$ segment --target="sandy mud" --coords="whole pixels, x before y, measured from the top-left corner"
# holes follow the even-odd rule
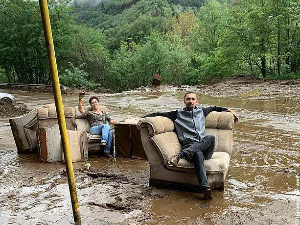
[[[108,106],[111,117],[121,120],[128,118],[137,118],[145,114],[156,111],[166,111],[182,107],[183,94],[187,90],[194,90],[199,94],[201,106],[218,105],[234,109],[240,116],[240,122],[235,125],[234,134],[234,148],[224,192],[213,191],[214,200],[204,201],[201,194],[197,193],[153,188],[148,186],[149,166],[147,160],[128,159],[119,157],[114,161],[107,158],[95,157],[89,158],[90,168],[86,168],[86,162],[74,163],[79,205],[83,224],[300,224],[300,154],[299,150],[300,134],[299,109],[300,111],[300,81],[278,82],[263,82],[237,78],[208,85],[189,87],[178,87],[162,86],[154,90],[147,87],[132,91],[115,94],[107,94],[96,93],[102,103]],[[67,180],[64,163],[41,163],[37,154],[18,155],[7,118],[13,115],[0,117],[0,220],[2,224],[73,224],[73,220]],[[53,96],[48,93],[35,93],[22,90],[0,90],[13,94],[18,103],[24,103],[29,110],[45,104],[53,103]],[[77,105],[77,95],[66,93],[63,97],[64,105],[73,106]],[[87,100],[93,93],[88,93]]]

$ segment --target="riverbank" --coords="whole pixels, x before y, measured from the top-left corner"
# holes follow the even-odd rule
[[[185,90],[195,90],[199,95],[201,105],[219,105],[234,109],[240,116],[240,122],[235,125],[234,134],[234,148],[224,192],[213,191],[213,201],[205,201],[196,193],[152,188],[148,186],[149,166],[147,161],[118,158],[115,162],[105,158],[89,158],[91,172],[104,174],[97,178],[89,176],[84,163],[74,163],[76,181],[83,224],[278,224],[300,224],[300,195],[299,191],[300,161],[299,145],[300,141],[300,126],[299,83],[249,81],[237,78],[207,85],[191,86],[162,86],[158,88],[143,87],[136,90],[114,94],[89,92],[85,99],[86,103],[91,95],[99,95],[100,102],[108,106],[110,115],[120,120],[130,117],[138,117],[149,112],[170,110],[182,107],[182,98]],[[72,224],[72,215],[65,166],[60,163],[40,163],[37,155],[18,155],[7,119],[3,117],[0,121],[0,183],[0,220],[5,224]],[[54,102],[52,94],[13,90],[5,90],[16,97],[17,102],[22,102],[30,109]],[[78,101],[77,93],[63,95],[64,104],[68,106],[76,106]]]

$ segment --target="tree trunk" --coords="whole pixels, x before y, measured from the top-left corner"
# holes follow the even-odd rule
[[[9,68],[5,68],[6,77],[7,77],[9,85],[11,82],[12,84],[12,78],[10,73],[8,69]]]
[[[261,41],[261,48],[262,52],[261,59],[261,72],[264,79],[266,76],[266,58],[265,54],[266,50],[264,38],[262,38]]]
[[[253,71],[253,66],[250,54],[248,57],[249,62],[248,65],[249,63],[250,72],[252,77],[255,77],[254,70]]]
[[[280,29],[280,25],[279,16],[277,19],[277,72],[279,77],[281,74],[281,60],[280,56],[281,58],[280,54],[281,56],[280,46],[281,48],[280,41],[280,34],[281,36]],[[277,4],[278,6],[278,1]]]
[[[289,13],[285,13],[285,15],[287,18],[287,24],[286,28],[287,26],[286,37],[286,41],[287,45],[285,53],[286,53],[286,64],[288,65],[286,69],[286,73],[291,73],[291,61],[290,50],[291,46],[290,42],[291,44],[290,37],[290,20]],[[288,6],[286,7],[290,7],[290,3],[288,0]]]

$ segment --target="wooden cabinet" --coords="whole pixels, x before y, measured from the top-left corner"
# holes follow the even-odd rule
[[[134,158],[147,159],[147,158],[142,145],[141,140],[140,132],[136,125],[137,124],[128,124],[122,123],[120,124],[116,124],[115,127],[115,146],[117,155],[123,157]]]

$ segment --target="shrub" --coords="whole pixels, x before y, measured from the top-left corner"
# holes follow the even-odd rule
[[[72,63],[69,63],[70,69],[66,69],[64,73],[60,76],[60,83],[68,87],[75,87],[89,89],[93,89],[95,86],[95,84],[93,84],[87,80],[88,74],[88,73],[83,70],[79,67],[75,67]]]

